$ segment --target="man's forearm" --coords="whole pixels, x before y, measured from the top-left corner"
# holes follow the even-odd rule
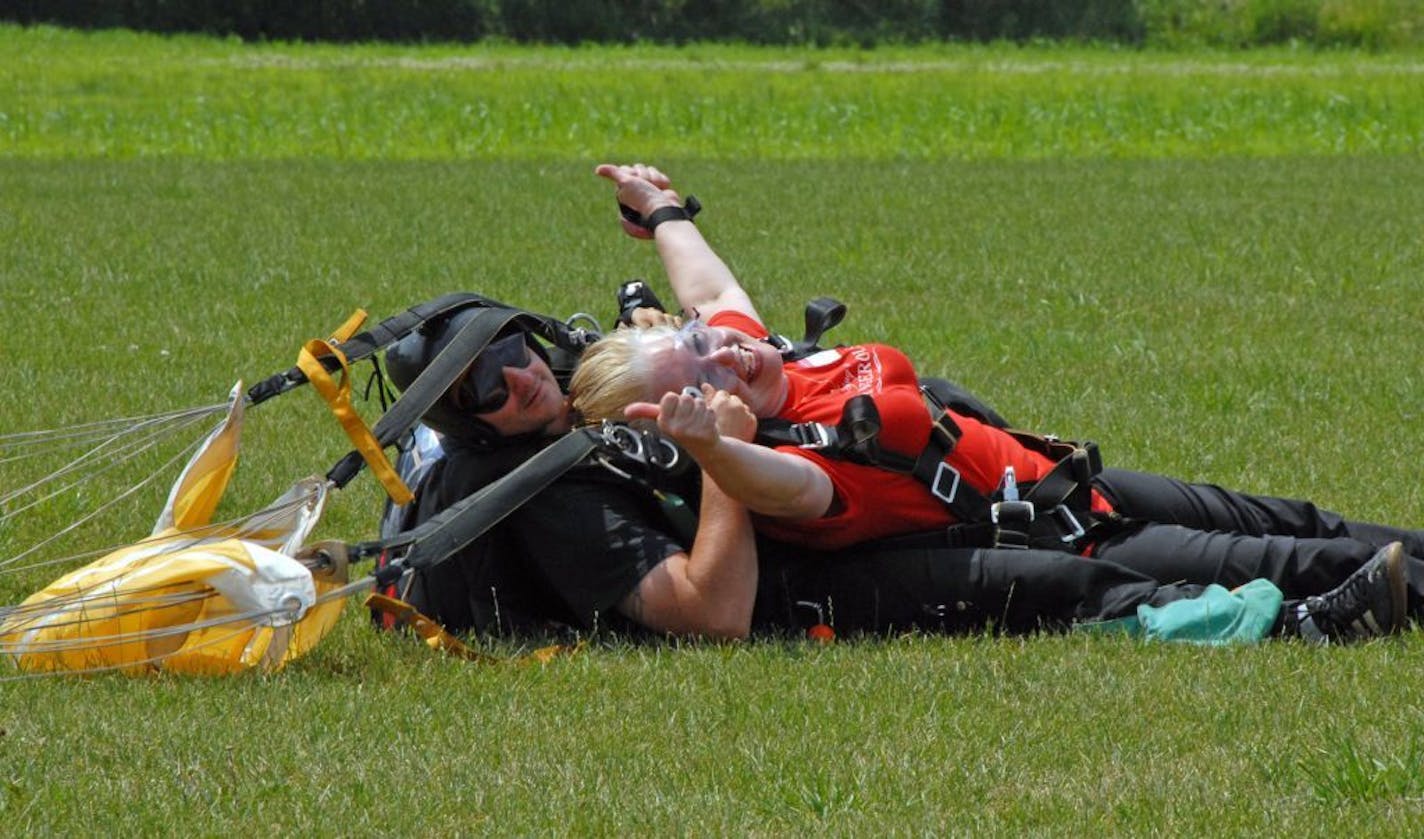
[[[699,524],[691,551],[672,554],[645,576],[636,589],[621,601],[618,608],[624,615],[653,630],[675,634],[727,639],[742,638],[749,634],[758,577],[754,534],[747,510],[704,476]]]
[[[722,631],[714,633],[725,637],[743,637],[749,631],[757,584],[757,558],[753,530],[747,510],[704,476],[699,523],[696,537],[687,565],[687,578],[702,605],[705,614]]]

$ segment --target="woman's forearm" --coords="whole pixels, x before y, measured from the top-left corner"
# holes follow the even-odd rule
[[[834,495],[833,485],[824,471],[811,461],[788,453],[722,436],[713,446],[691,452],[705,471],[729,496],[743,504],[751,511],[767,516],[799,520],[821,517],[830,506]]]
[[[723,310],[735,310],[760,320],[749,297],[724,261],[715,253],[691,221],[669,221],[658,226],[654,238],[671,287],[682,309],[689,314],[693,312],[704,318]]]

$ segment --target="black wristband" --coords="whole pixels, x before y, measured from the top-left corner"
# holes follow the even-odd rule
[[[645,217],[626,205],[620,204],[620,211],[624,218],[630,222],[651,232],[659,225],[667,221],[682,220],[693,221],[694,217],[702,208],[700,202],[693,196],[689,195],[682,207],[670,206],[657,209]]]

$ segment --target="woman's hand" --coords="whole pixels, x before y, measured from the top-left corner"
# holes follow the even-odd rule
[[[808,519],[823,516],[834,499],[834,488],[825,470],[806,458],[752,443],[757,421],[736,396],[712,390],[710,385],[703,385],[701,392],[689,388],[682,393],[666,393],[658,403],[635,403],[624,410],[629,419],[656,419],[659,430],[682,445],[726,494],[757,514],[789,519]]]
[[[718,414],[709,406],[707,396],[711,389],[709,385],[703,385],[705,391],[700,393],[689,387],[682,392],[665,394],[657,404],[642,402],[629,405],[625,410],[625,415],[630,419],[655,419],[659,430],[683,446],[696,458],[708,452],[716,446],[722,436],[718,428]]]
[[[682,205],[677,193],[671,189],[670,178],[655,167],[639,163],[631,165],[602,164],[595,168],[595,174],[612,181],[617,187],[616,198],[619,203],[630,208],[645,218],[658,208]],[[626,234],[641,239],[652,239],[652,232],[620,216],[620,222]]]
[[[658,403],[635,403],[624,410],[629,419],[655,419],[660,431],[680,444],[699,460],[724,438],[749,443],[753,441],[757,428],[757,418],[739,397],[703,383],[699,394],[690,387],[679,393],[666,393]]]
[[[705,384],[701,386],[703,394],[708,401],[708,407],[715,414],[717,430],[720,436],[750,443],[754,440],[757,429],[757,418],[740,398],[723,390],[714,391],[711,385]]]

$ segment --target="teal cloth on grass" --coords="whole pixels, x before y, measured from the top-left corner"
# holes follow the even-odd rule
[[[1160,607],[1138,606],[1136,616],[1109,621],[1078,625],[1081,631],[1104,633],[1122,633],[1146,639],[1212,645],[1253,643],[1266,637],[1277,619],[1283,600],[1283,593],[1268,580],[1258,579],[1232,590],[1214,584],[1207,586],[1199,597],[1174,601]]]

